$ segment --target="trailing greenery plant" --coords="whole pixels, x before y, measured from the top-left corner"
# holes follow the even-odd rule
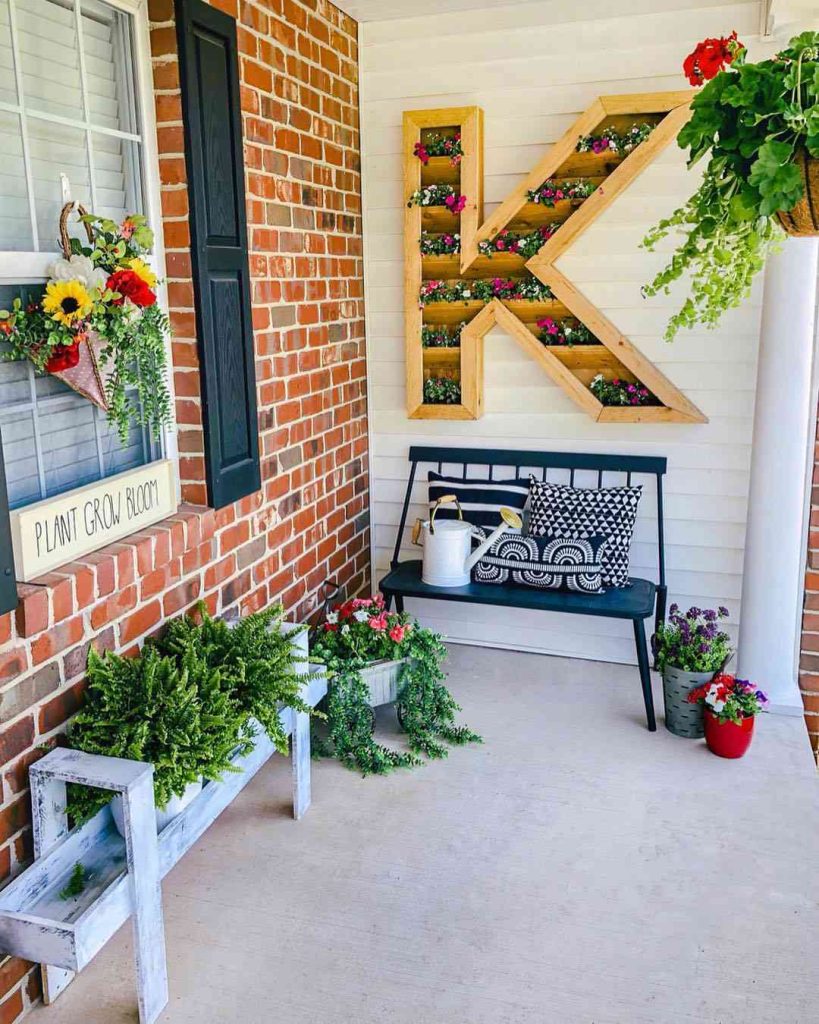
[[[165,807],[173,795],[181,796],[188,785],[201,779],[217,780],[226,772],[234,770],[230,757],[236,753],[245,754],[251,750],[253,733],[248,717],[224,682],[221,672],[188,649],[178,657],[165,655],[149,644],[138,657],[125,658],[107,651],[100,656],[92,647],[88,656],[86,702],[73,721],[68,737],[70,747],[87,752],[150,762],[154,764],[154,791],[157,808]],[[71,784],[69,788],[69,813],[78,822],[92,817],[114,795],[109,791]]]
[[[279,717],[279,708],[284,705],[313,714],[299,693],[305,677],[297,674],[296,666],[302,658],[295,641],[299,631],[282,632],[284,609],[278,606],[239,619],[232,628],[224,620],[211,617],[201,602],[196,609],[199,623],[188,617],[173,620],[157,646],[163,653],[181,660],[196,659],[206,670],[219,672],[222,688],[239,709],[259,722],[279,752],[286,753],[289,745]]]
[[[382,597],[346,601],[327,614],[325,623],[319,627],[311,644],[311,660],[325,664],[331,673],[326,702],[328,737],[327,743],[317,736],[314,745],[315,753],[335,756],[345,765],[364,774],[384,774],[396,768],[422,764],[421,756],[440,758],[447,756],[447,743],[460,745],[480,741],[480,737],[466,727],[455,725],[455,715],[460,709],[444,684],[445,675],[441,666],[447,652],[439,636],[415,624],[407,614],[387,612]],[[361,672],[376,661],[407,659],[402,669],[397,706],[399,720],[407,735],[409,751],[397,751],[376,742],[372,735],[374,718],[369,702],[369,690]]]
[[[85,889],[87,881],[86,873],[82,863],[76,861],[67,885],[59,892],[60,899],[64,901],[78,897]]]
[[[665,291],[684,274],[691,274],[691,294],[671,318],[664,336],[670,341],[682,327],[692,328],[698,323],[712,329],[726,310],[737,306],[749,293],[753,279],[784,235],[775,214],[792,209],[804,196],[803,176],[798,164],[803,150],[819,159],[819,32],[805,32],[791,40],[788,47],[772,58],[753,64],[746,62],[746,49],[735,37],[704,40],[687,59],[684,66],[692,85],[709,80],[692,102],[692,119],[678,132],[678,145],[689,150],[689,167],[709,154],[701,185],[687,203],[659,222],[642,243],[650,251],[673,230],[679,229],[685,236],[667,266],[643,290],[649,297]]]

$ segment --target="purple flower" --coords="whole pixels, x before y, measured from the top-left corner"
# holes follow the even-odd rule
[[[728,608],[724,606],[719,606],[718,612],[720,617],[729,617],[729,612]]]
[[[675,603],[671,603],[669,610],[669,615],[673,616],[677,614],[679,610],[679,606]]]

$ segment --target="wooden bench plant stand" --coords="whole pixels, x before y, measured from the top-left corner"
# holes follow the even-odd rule
[[[656,730],[645,627],[645,620],[655,616],[655,625],[664,619],[667,596],[664,555],[663,497],[662,484],[668,461],[663,457],[470,448],[411,446],[409,452],[410,471],[390,571],[378,584],[388,606],[395,600],[398,611],[403,611],[404,597],[422,598],[622,619],[632,622],[648,730]],[[578,473],[590,474],[595,487],[640,483],[639,477],[655,478],[658,551],[658,584],[648,579],[632,577],[627,587],[610,589],[599,595],[540,589],[511,584],[498,585],[470,582],[467,586],[446,588],[427,585],[421,578],[422,562],[416,559],[404,561],[400,558],[418,465],[424,463],[440,472],[476,479],[503,479],[531,474],[544,481],[551,469],[568,475],[559,481],[574,485]],[[649,494],[642,494],[641,507],[649,500]],[[470,467],[480,467],[482,472],[469,473]]]
[[[236,770],[219,782],[207,782],[198,796],[156,836],[152,765],[61,748],[49,753],[30,768],[35,854],[35,862],[0,892],[0,951],[43,964],[44,1001],[52,1002],[129,917],[133,915],[135,955],[140,1024],[153,1024],[167,1003],[168,997],[160,882],[276,751],[259,724],[254,748],[248,755],[234,759]],[[107,806],[90,821],[69,831],[65,808],[67,781],[113,790],[123,795],[126,840],[119,835]],[[310,715],[284,707],[279,715],[286,734],[292,737],[293,813],[298,820],[310,805]],[[314,707],[326,693],[327,683],[321,666],[312,666],[304,691],[306,701]],[[78,862],[83,866],[88,881],[79,897],[63,901],[60,896]]]

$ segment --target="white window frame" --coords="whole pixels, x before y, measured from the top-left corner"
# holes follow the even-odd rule
[[[92,133],[108,135],[139,143],[142,164],[140,178],[147,217],[154,231],[154,250],[150,261],[160,280],[157,289],[157,300],[164,309],[168,309],[158,152],[148,14],[148,0],[103,0],[111,7],[133,18],[133,60],[135,65],[136,103],[140,132],[132,133],[90,124],[88,116],[88,104],[83,49],[80,44],[80,75],[84,113],[81,121],[37,110],[38,120],[66,125],[84,132],[88,150],[92,211],[95,199]],[[20,118],[32,235],[33,252],[0,250],[0,284],[38,284],[48,277],[48,267],[62,252],[39,250],[38,228],[28,154],[27,113],[23,103],[13,104],[0,100],[0,111],[14,114]],[[175,423],[161,429],[161,456],[173,461],[177,500],[180,496],[177,436]],[[13,58],[18,99],[24,95],[15,16],[15,0],[8,0]],[[171,340],[169,336],[166,340],[167,383],[173,411],[175,407]],[[82,40],[82,0],[74,0],[77,40]],[[61,499],[74,491],[68,491],[52,497]],[[95,413],[95,428],[100,418]]]

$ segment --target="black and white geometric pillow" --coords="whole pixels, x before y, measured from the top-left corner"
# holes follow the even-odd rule
[[[642,489],[640,485],[598,489],[573,487],[538,481],[532,477],[529,522],[529,533],[533,536],[547,535],[577,539],[588,539],[594,536],[604,536],[608,541],[601,552],[602,566],[603,587],[625,587],[629,581],[629,553]]]
[[[603,593],[601,556],[607,538],[601,537],[579,540],[560,538],[526,537],[502,535],[473,567],[472,577],[475,582],[495,584],[513,583],[543,589],[562,589],[580,593],[593,594]]]
[[[505,505],[522,515],[529,495],[529,481],[525,479],[511,479],[495,481],[447,477],[431,471],[428,476],[430,512],[436,500],[447,494],[456,494],[465,520],[490,532],[501,523],[500,508]],[[455,505],[441,507],[435,517],[454,518],[457,514]]]

